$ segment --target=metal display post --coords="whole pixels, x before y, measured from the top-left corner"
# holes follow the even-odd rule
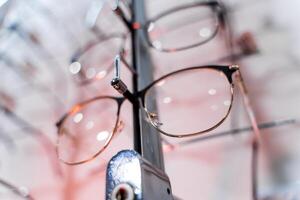
[[[133,0],[132,8],[133,20],[132,44],[133,66],[137,73],[133,78],[134,92],[137,92],[137,90],[143,89],[146,85],[153,81],[153,70],[150,56],[148,51],[148,47],[144,44],[143,33],[143,29],[138,29],[138,27],[142,25],[146,22],[145,13],[145,9],[144,0]],[[164,170],[163,156],[162,151],[160,135],[150,124],[145,121],[145,116],[143,116],[143,112],[139,111],[139,114],[135,112],[140,108],[136,107],[138,108],[134,108],[135,122],[141,126],[135,129],[135,133],[136,141],[138,141],[141,146],[141,152],[139,152],[139,148],[135,148],[137,152],[141,153],[142,156],[149,161],[154,165],[162,170]],[[148,107],[150,102],[151,104],[150,106],[155,107],[156,103],[155,101],[151,102],[147,101]]]
[[[115,155],[110,161],[107,167],[106,178],[106,200],[173,200],[170,182],[168,177],[164,171],[164,164],[160,134],[146,122],[144,114],[138,105],[133,105],[134,149],[136,150],[124,150]],[[131,7],[132,18],[131,27],[132,57],[132,64],[134,69],[137,73],[133,75],[133,93],[135,93],[143,88],[153,80],[153,69],[147,45],[145,45],[144,38],[143,29],[140,29],[146,21],[145,12],[145,4],[144,0],[132,0]],[[155,108],[157,102],[153,101],[151,102],[147,101],[147,105]]]

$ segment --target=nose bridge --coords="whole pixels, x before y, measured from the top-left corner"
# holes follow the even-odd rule
[[[232,84],[233,80],[232,79],[233,72],[234,73],[239,70],[239,66],[237,65],[232,65],[224,67],[222,69],[223,72],[226,76],[229,82]]]

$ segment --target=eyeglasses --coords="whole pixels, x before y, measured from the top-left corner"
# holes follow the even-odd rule
[[[143,25],[135,23],[128,25],[129,23],[118,3],[114,10],[117,15],[120,16],[130,30],[135,29],[142,29],[144,33],[147,42],[149,46],[159,51],[166,52],[170,52],[179,51],[195,47],[204,44],[213,38],[217,33],[220,27],[224,27],[224,15],[222,7],[217,1],[206,2],[194,3],[178,7],[168,10],[149,20]],[[128,68],[131,69],[124,56],[125,51],[124,47],[126,39],[126,34],[114,34],[107,36],[104,35],[100,36],[98,31],[97,40],[89,42],[82,48],[76,51],[71,58],[71,63],[68,70],[75,76],[75,80],[81,85],[85,85],[94,81],[104,78],[112,68],[113,61],[116,54],[120,54],[122,55],[121,59]],[[95,30],[95,22],[104,5],[101,3],[99,9],[91,9],[87,15],[89,20],[88,24],[92,24],[92,29]],[[179,42],[178,38],[182,38]],[[107,49],[111,49],[108,53]]]
[[[57,124],[58,130],[57,152],[59,159],[67,164],[80,164],[89,161],[101,153],[109,144],[115,133],[119,131],[122,126],[119,119],[120,111],[123,103],[127,98],[132,104],[137,104],[142,107],[150,124],[163,134],[171,137],[175,137],[179,138],[193,136],[208,132],[216,128],[225,120],[229,113],[233,102],[233,74],[240,76],[238,65],[226,66],[213,66],[215,65],[191,67],[175,71],[160,78],[150,84],[142,90],[135,94],[130,92],[120,78],[120,56],[115,59],[116,76],[112,81],[112,86],[120,92],[124,97],[100,96],[78,104],[73,107]],[[157,103],[156,108],[148,103],[154,97]],[[185,120],[191,116],[197,116],[197,120]],[[194,106],[185,106],[190,103]]]
[[[15,186],[8,182],[2,179],[0,179],[0,199],[11,200],[23,200],[27,199],[28,200],[32,200],[34,199],[28,192],[25,188]]]
[[[77,50],[73,55],[71,59],[71,63],[69,67],[69,71],[75,76],[75,79],[79,85],[85,85],[97,80],[103,79],[113,69],[113,65],[114,55],[119,54],[121,55],[121,59],[127,68],[131,70],[131,68],[126,61],[124,53],[125,53],[124,47],[126,39],[126,35],[122,34],[111,34],[113,35],[98,37],[96,41],[92,41],[88,43],[82,48]],[[106,50],[109,49],[109,51]]]
[[[23,130],[31,135],[31,136],[36,137],[41,146],[45,151],[50,165],[53,169],[55,173],[59,175],[61,174],[61,170],[59,166],[59,164],[55,158],[55,150],[54,146],[41,130],[37,128],[29,122],[24,119],[18,115],[12,110],[14,110],[15,102],[13,98],[0,91],[0,109],[10,121]]]
[[[171,9],[164,12],[147,21],[143,29],[145,33],[148,44],[152,47],[159,51],[168,52],[180,51],[191,48],[196,47],[205,43],[212,39],[217,33],[219,28],[224,25],[223,9],[220,3],[216,1],[211,1],[207,2],[200,2],[189,4]],[[179,41],[178,38],[182,38]]]

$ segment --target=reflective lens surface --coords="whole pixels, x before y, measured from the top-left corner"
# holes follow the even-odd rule
[[[106,98],[95,100],[85,104],[75,106],[71,111],[67,117],[63,122],[59,129],[59,136],[57,148],[57,152],[60,159],[66,163],[70,164],[74,164],[86,161],[91,159],[102,151],[110,141],[114,131],[117,121],[117,116],[118,104],[114,99]]]
[[[71,63],[69,67],[69,71],[74,75],[79,82],[83,84],[88,83],[94,80],[100,80],[104,78],[108,73],[111,69],[113,62],[114,56],[118,54],[121,50],[124,40],[120,37],[112,37],[109,39],[107,39],[96,44],[92,44],[87,45],[85,50],[75,62]]]
[[[217,125],[226,117],[230,109],[232,101],[232,87],[224,73],[217,70],[205,68],[197,68],[184,71],[168,76],[155,84],[147,91],[145,99],[145,106],[148,111],[152,113],[155,113],[152,119],[152,123],[161,131],[176,137],[186,136],[208,130]],[[157,109],[151,108],[147,103],[150,98],[156,98]],[[158,116],[154,117],[156,113]]]
[[[175,12],[172,12],[157,19],[149,24],[147,31],[149,40],[153,47],[159,50],[166,51],[172,51],[181,50],[195,46],[199,45],[206,42],[212,38],[216,34],[218,27],[218,21],[217,14],[213,12],[212,8],[208,6],[196,6],[192,7],[181,9]]]

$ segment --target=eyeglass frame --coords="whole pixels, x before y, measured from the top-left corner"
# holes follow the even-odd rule
[[[136,73],[125,59],[125,53],[126,55],[125,46],[127,35],[125,34],[112,34],[108,36],[104,35],[105,36],[97,36],[97,39],[95,40],[90,41],[83,46],[84,47],[79,48],[75,51],[71,57],[70,62],[70,64],[77,62],[79,62],[80,58],[91,49],[96,46],[102,43],[112,39],[117,39],[117,38],[121,40],[121,44],[116,53],[119,54],[122,61],[126,68],[128,69],[134,74]],[[81,69],[79,72],[80,80],[76,81],[80,86],[84,86],[91,83],[96,79],[95,77],[90,79],[86,78],[80,78],[85,76],[84,75]],[[107,68],[107,72],[110,72],[113,68],[113,61]]]
[[[33,196],[29,193],[28,194],[24,194],[18,187],[5,180],[1,178],[0,179],[0,185],[4,186],[6,188],[11,191],[11,192],[19,197],[23,198],[21,199],[34,200]]]
[[[218,1],[215,0],[206,2],[200,2],[190,3],[182,6],[178,6],[174,8],[165,11],[148,20],[147,20],[145,24],[141,24],[138,22],[132,22],[127,19],[125,15],[123,10],[121,9],[119,4],[120,0],[116,0],[116,4],[113,10],[116,15],[120,17],[121,21],[123,22],[130,32],[137,29],[142,29],[145,36],[146,42],[150,47],[155,49],[161,52],[172,52],[184,50],[196,47],[206,43],[216,36],[220,27],[225,27],[226,22],[226,14],[224,6]],[[192,8],[198,6],[207,6],[214,10],[214,12],[216,12],[217,21],[217,25],[216,29],[212,35],[210,37],[203,41],[195,44],[184,47],[172,49],[166,50],[168,49],[161,49],[156,47],[152,43],[147,32],[148,29],[151,24],[156,21],[160,19],[160,18],[181,10],[186,9]],[[98,14],[94,14],[95,18],[89,21],[93,21],[92,25],[89,25],[90,29],[94,30],[99,35],[99,31],[96,27],[96,22],[99,15],[103,7],[103,5],[100,6],[102,7],[98,10]]]
[[[221,4],[217,1],[209,1],[207,2],[200,2],[192,3],[181,6],[176,7],[165,11],[152,18],[148,20],[142,28],[146,37],[146,40],[149,46],[159,51],[164,52],[173,52],[185,50],[193,48],[201,45],[206,43],[212,39],[216,36],[220,27],[225,27],[225,23],[224,10]],[[195,44],[179,48],[171,49],[167,49],[159,48],[155,47],[151,41],[148,33],[147,33],[150,26],[153,23],[161,18],[173,13],[177,12],[181,10],[187,9],[195,7],[199,7],[197,6],[206,6],[211,7],[211,9],[215,10],[216,14],[217,20],[216,28],[214,32],[210,37],[203,41]]]
[[[63,162],[67,164],[72,165],[82,164],[91,160],[96,157],[106,149],[118,129],[119,119],[122,103],[127,99],[133,104],[137,105],[142,108],[145,112],[150,124],[155,128],[161,133],[167,136],[171,137],[180,138],[187,137],[204,134],[216,128],[222,124],[228,116],[230,112],[232,106],[233,100],[233,90],[234,86],[232,77],[235,72],[239,72],[239,66],[235,65],[206,65],[204,66],[199,66],[186,68],[174,71],[165,75],[154,81],[147,86],[143,89],[139,91],[135,94],[132,94],[127,88],[126,84],[119,78],[120,73],[116,69],[116,77],[112,80],[111,85],[123,95],[123,97],[107,96],[109,95],[95,97],[86,101],[84,101],[73,106],[77,110],[87,105],[92,102],[102,99],[110,99],[115,100],[118,106],[117,112],[117,116],[116,120],[115,125],[111,134],[101,149],[95,154],[91,158],[76,162],[68,162],[61,159],[58,152],[59,141],[63,126],[62,126],[65,121],[68,117],[74,113],[74,109],[72,109],[61,118],[56,124],[58,131],[58,137],[56,145],[56,152],[59,159]],[[223,73],[226,77],[230,85],[230,96],[231,94],[230,104],[229,108],[225,116],[217,123],[213,126],[209,128],[195,133],[178,135],[171,134],[161,130],[157,124],[154,121],[157,116],[153,113],[149,112],[146,107],[145,98],[148,90],[153,86],[164,79],[170,76],[186,71],[192,70],[196,70],[198,69],[210,69],[218,71]],[[116,58],[115,66],[117,68],[120,58]]]
[[[218,1],[200,2],[192,3],[177,7],[167,10],[148,20],[145,25],[141,25],[136,22],[129,22],[125,16],[124,11],[120,8],[119,4],[119,0],[116,0],[116,7],[112,9],[116,15],[120,17],[122,21],[131,32],[135,29],[142,29],[145,36],[145,40],[148,46],[162,52],[173,52],[185,50],[199,46],[208,42],[216,36],[220,27],[224,28],[226,23],[225,10],[224,6]],[[147,30],[152,23],[167,15],[174,13],[183,9],[187,9],[192,8],[198,6],[207,6],[212,8],[216,13],[217,21],[216,28],[214,32],[210,37],[203,41],[195,44],[179,48],[173,49],[162,49],[155,47],[151,41]],[[128,34],[112,34],[108,36],[106,35],[100,35],[100,31],[96,28],[95,23],[96,19],[92,19],[93,22],[91,28],[96,34],[97,40],[88,42],[83,48],[78,48],[72,56],[70,62],[71,64],[79,61],[80,57],[84,55],[89,49],[99,44],[115,37],[116,38],[121,37],[119,38],[123,40],[118,52],[117,53],[121,55],[121,60],[125,65],[131,72],[136,73],[128,63],[125,58],[125,44]],[[85,79],[78,81],[80,85],[85,85],[93,82],[95,78],[89,79]],[[94,14],[97,18],[102,9],[103,5],[102,4],[100,10],[98,10],[98,14]],[[81,69],[79,72],[80,77],[84,77],[83,76]],[[107,70],[110,71],[111,67],[110,65]]]

